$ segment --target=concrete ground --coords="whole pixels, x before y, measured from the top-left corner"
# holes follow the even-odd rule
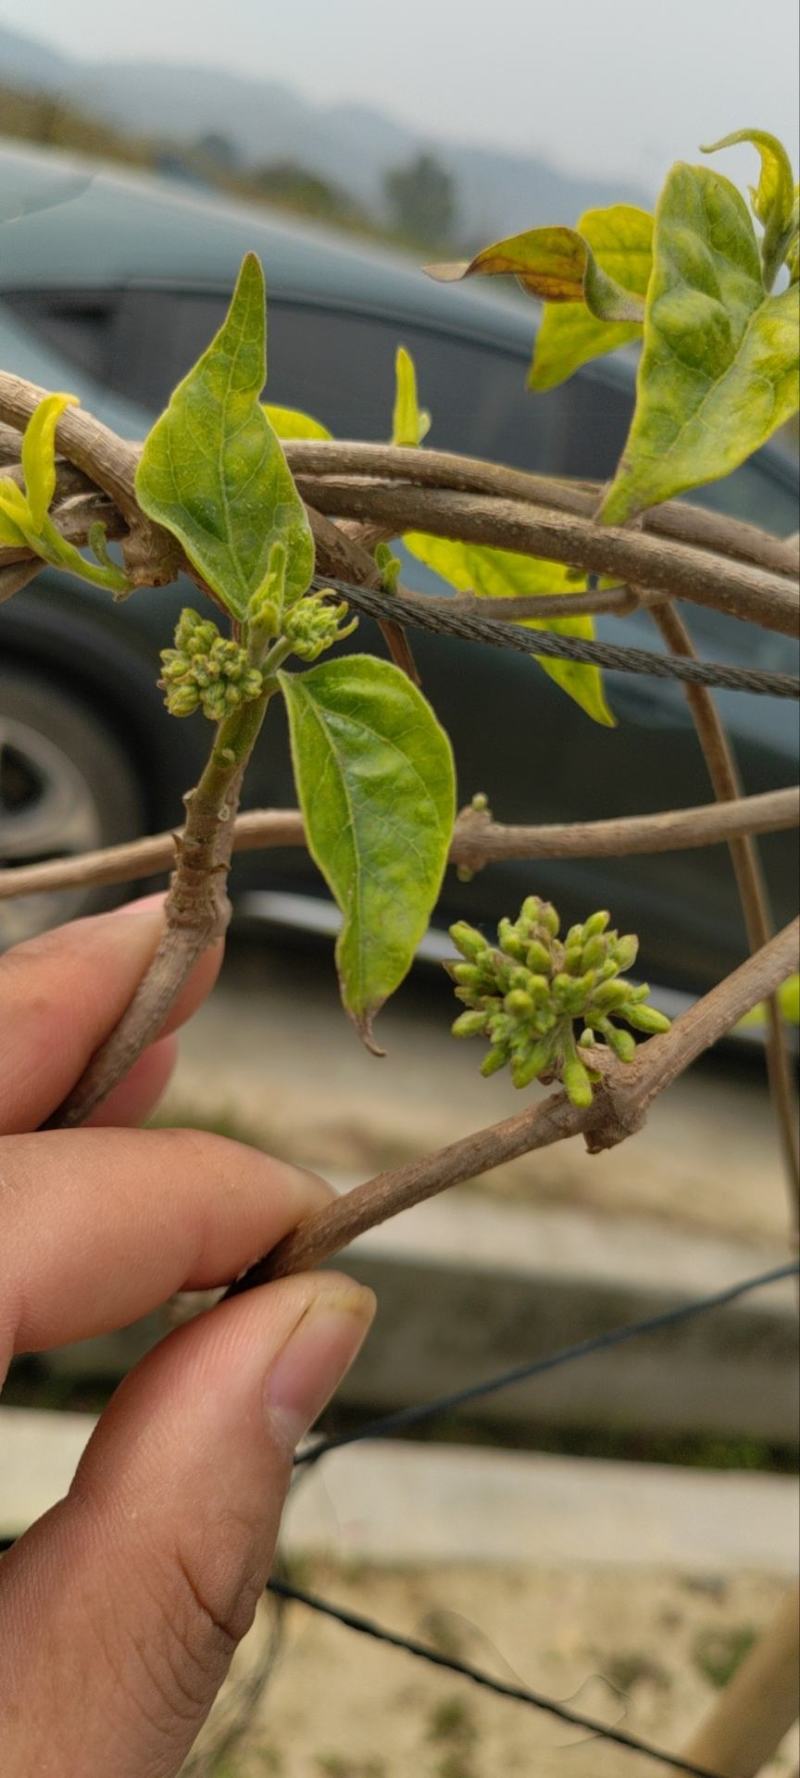
[[[484,1451],[369,1444],[337,1452],[297,1481],[284,1522],[283,1565],[293,1583],[498,1676],[571,1705],[584,1714],[677,1752],[709,1710],[721,1685],[777,1609],[797,1560],[797,1488],[792,1478],[711,1473]],[[442,1672],[293,1605],[286,1610],[269,1683],[264,1675],[275,1649],[275,1603],[267,1600],[236,1660],[233,1674],[184,1773],[189,1778],[492,1778],[651,1778],[652,1761],[595,1740],[541,1712],[478,1690],[462,1677]],[[11,1535],[65,1487],[93,1422],[87,1417],[6,1410],[0,1416],[5,1462],[0,1487],[0,1530]],[[799,1750],[795,1731],[765,1771],[765,1778],[790,1778]]]

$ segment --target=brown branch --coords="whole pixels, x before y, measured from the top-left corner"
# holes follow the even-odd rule
[[[788,1591],[771,1625],[753,1646],[724,1689],[708,1717],[685,1751],[686,1759],[720,1774],[720,1778],[756,1778],[775,1753],[800,1712],[800,1600],[796,1586]]]
[[[262,724],[270,692],[233,710],[217,727],[208,761],[197,785],[186,797],[187,821],[177,843],[177,859],[165,905],[165,925],[157,951],[122,1018],[92,1058],[66,1099],[47,1122],[47,1128],[71,1128],[83,1123],[95,1106],[102,1102],[126,1074],[147,1045],[157,1037],[169,1011],[200,955],[226,932],[231,910],[227,894],[227,876],[231,855],[234,824],[244,771]]]
[[[22,590],[35,579],[42,570],[44,564],[36,558],[23,560],[0,565],[0,605]]]
[[[354,474],[409,482],[414,485],[494,495],[549,505],[556,510],[592,517],[603,487],[595,481],[538,475],[456,454],[428,449],[410,454],[407,448],[359,442],[295,440],[286,442],[285,449],[292,471],[312,476]],[[671,500],[654,509],[644,517],[644,530],[794,577],[800,570],[800,538],[796,535],[782,539],[751,524],[702,508]],[[0,423],[0,463],[13,465],[19,457],[20,437],[17,427]],[[385,527],[374,526],[374,540],[387,536]],[[68,491],[77,491],[78,477],[74,476]]]
[[[767,1002],[766,1058],[770,1088],[786,1165],[795,1233],[800,1229],[800,1156],[792,1075],[784,1026],[777,999],[773,994]],[[686,694],[712,786],[721,806],[742,799],[742,789],[735,757],[713,695],[706,687],[686,686]],[[750,951],[757,951],[768,941],[774,928],[757,846],[750,834],[730,836],[729,848],[743,912]],[[697,659],[689,632],[675,607],[666,605],[653,608],[653,617],[672,654]]]
[[[490,816],[465,810],[456,822],[449,862],[477,870],[493,862],[508,859],[621,856],[697,848],[729,840],[733,835],[782,831],[800,825],[800,788],[793,787],[738,799],[735,803],[716,803],[647,815],[588,822],[517,826],[494,823]],[[19,895],[78,888],[86,889],[140,880],[169,870],[174,862],[176,836],[172,831],[77,856],[0,870],[0,901]],[[233,852],[303,846],[306,842],[300,810],[253,810],[237,816],[233,829]]]
[[[411,527],[542,556],[662,593],[709,605],[785,633],[795,634],[798,617],[798,594],[786,578],[797,560],[793,546],[676,504],[666,520],[680,535],[674,540],[663,532],[665,507],[649,517],[647,526],[633,533],[595,524],[587,511],[575,512],[573,507],[591,505],[596,497],[588,483],[576,488],[557,483],[565,510],[556,509],[551,482],[494,466],[477,464],[444,454],[297,441],[288,453],[292,465],[352,462],[357,452],[371,474],[379,466],[403,480],[366,481],[361,477],[301,474],[302,490],[317,511],[358,521],[396,536]],[[161,584],[175,577],[184,560],[169,535],[142,516],[135,501],[134,478],[140,447],[120,439],[81,408],[70,408],[61,416],[57,430],[58,450],[114,500],[132,533],[124,545],[126,565],[135,584]],[[21,379],[0,372],[0,420],[23,427],[45,392]],[[491,493],[423,485],[428,475],[481,482]],[[725,555],[733,536],[736,548],[759,556],[759,564]],[[780,571],[759,565],[764,556],[780,564]],[[334,572],[321,557],[321,572]],[[663,525],[660,535],[648,528]]]
[[[594,515],[603,486],[598,483],[538,475],[429,448],[411,453],[405,448],[357,442],[296,440],[286,443],[286,453],[293,473],[316,477],[352,475],[400,480],[413,485],[517,499],[586,517]],[[800,548],[797,537],[782,540],[755,526],[705,509],[674,501],[664,503],[644,516],[645,531],[795,577],[800,569]]]
[[[370,1228],[453,1185],[463,1183],[503,1163],[573,1135],[583,1134],[592,1153],[622,1142],[642,1126],[650,1102],[791,972],[797,953],[800,923],[797,919],[675,1022],[670,1031],[641,1045],[634,1062],[626,1067],[614,1062],[603,1068],[604,1079],[590,1107],[577,1109],[560,1092],[510,1118],[468,1136],[435,1153],[379,1175],[348,1192],[312,1216],[231,1287],[232,1295],[275,1278],[316,1267]]]
[[[724,611],[736,617],[791,636],[797,633],[800,606],[797,590],[786,577],[677,542],[668,543],[648,533],[595,525],[590,519],[508,499],[351,478],[312,479],[299,474],[296,481],[302,496],[324,514],[379,522],[397,536],[411,529],[426,530],[436,535],[539,556]]]

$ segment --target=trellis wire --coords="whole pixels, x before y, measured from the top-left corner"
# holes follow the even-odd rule
[[[512,1368],[484,1382],[455,1391],[424,1404],[408,1407],[373,1420],[360,1429],[327,1438],[297,1453],[294,1460],[296,1466],[312,1464],[331,1451],[356,1442],[390,1436],[395,1432],[419,1423],[506,1388],[547,1373],[582,1358],[616,1347],[633,1339],[676,1326],[728,1304],[769,1285],[800,1274],[800,1261],[794,1261],[750,1277],[720,1291],[574,1343],[554,1353]]]
[[[295,1455],[295,1466],[309,1466],[337,1448],[375,1438],[381,1438],[492,1393],[636,1338],[678,1325],[729,1304],[757,1290],[800,1274],[800,1262],[794,1261],[751,1276],[724,1289],[573,1344],[547,1356],[506,1371],[485,1382],[456,1391],[425,1404],[410,1407],[375,1419],[357,1431],[324,1439]],[[717,1774],[618,1729],[612,1728],[534,1690],[499,1680],[466,1662],[406,1636],[274,1577],[267,1588],[280,1599],[296,1602],[352,1630],[453,1673],[486,1690],[554,1716],[561,1721],[692,1778],[720,1778]]]
[[[720,1774],[670,1753],[618,1728],[610,1727],[534,1690],[500,1680],[458,1657],[446,1655],[436,1648],[395,1632],[372,1620],[274,1577],[268,1584],[268,1590],[280,1599],[299,1603],[347,1628],[468,1680],[476,1686],[552,1716],[569,1727],[578,1728],[595,1737],[641,1755],[689,1778],[720,1778]]]
[[[571,660],[612,670],[693,684],[797,700],[800,696],[800,677],[787,673],[672,657],[646,650],[596,642],[583,641],[544,630],[532,631],[515,622],[470,616],[458,611],[458,600],[454,597],[452,615],[442,609],[444,601],[428,602],[425,596],[387,595],[384,591],[351,584],[345,581],[315,575],[313,585],[316,591],[333,590],[362,614],[381,620],[391,620],[411,627],[528,654]]]

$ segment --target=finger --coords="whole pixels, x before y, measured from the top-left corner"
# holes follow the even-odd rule
[[[127,1075],[86,1121],[87,1126],[103,1127],[136,1126],[142,1123],[158,1104],[172,1075],[178,1054],[178,1039],[174,1033],[158,1040],[143,1052]]]
[[[206,1289],[227,1283],[329,1199],[330,1189],[314,1177],[225,1138],[198,1131],[81,1130],[9,1137],[3,1142],[0,1172],[0,1380],[3,1353],[39,1350],[123,1326],[150,1311],[180,1289]]]
[[[74,1773],[90,1778],[174,1778],[222,1682],[235,1644],[247,1630],[269,1573],[294,1445],[324,1405],[361,1344],[374,1308],[372,1294],[331,1273],[291,1278],[228,1302],[174,1333],[130,1375],[104,1414],[83,1458],[71,1493],[10,1550],[0,1566],[0,1643],[7,1651],[0,1705],[0,1735],[7,1778]]]
[[[37,1128],[60,1103],[128,1005],[156,949],[163,926],[163,897],[150,897],[109,914],[77,921],[29,941],[0,956],[0,1133]],[[204,954],[164,1025],[166,1033],[188,1018],[213,985],[222,956],[221,944]]]

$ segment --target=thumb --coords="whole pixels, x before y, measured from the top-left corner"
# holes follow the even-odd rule
[[[373,1294],[334,1273],[290,1278],[225,1303],[175,1332],[140,1364],[118,1390],[89,1443],[68,1496],[29,1531],[0,1563],[0,1733],[5,1778],[61,1778],[68,1772],[91,1778],[174,1778],[214,1700],[237,1643],[249,1627],[271,1566],[294,1446],[317,1416],[356,1355],[375,1311]]]

